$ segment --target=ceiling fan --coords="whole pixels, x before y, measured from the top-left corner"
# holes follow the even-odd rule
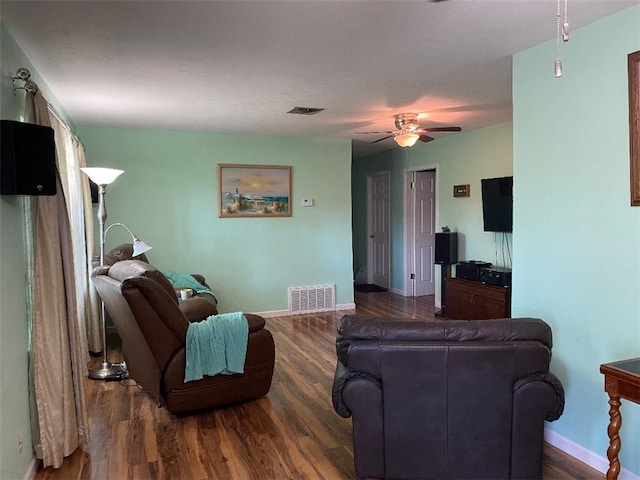
[[[396,142],[402,147],[408,147],[413,146],[419,140],[423,142],[428,142],[434,140],[434,138],[426,134],[432,132],[460,132],[462,127],[438,127],[424,128],[419,125],[417,118],[417,114],[413,113],[394,114],[396,131],[366,132],[356,132],[359,134],[365,134],[384,133],[391,134],[370,143],[377,143],[393,137]]]

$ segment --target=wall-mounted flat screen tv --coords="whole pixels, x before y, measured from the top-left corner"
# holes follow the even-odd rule
[[[508,177],[504,177],[485,179],[481,180],[484,231],[493,232],[512,232],[513,228],[513,176]]]

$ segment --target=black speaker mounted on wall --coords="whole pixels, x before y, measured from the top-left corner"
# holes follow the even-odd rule
[[[435,233],[435,245],[434,264],[449,265],[457,263],[458,259],[458,239],[457,232]]]
[[[0,120],[0,194],[17,195],[56,195],[56,165],[54,131],[49,127],[8,120]]]

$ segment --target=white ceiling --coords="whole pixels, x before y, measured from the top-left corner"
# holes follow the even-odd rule
[[[460,125],[464,131],[511,120],[511,55],[556,37],[556,0],[521,0],[377,1],[373,0],[313,1],[144,1],[0,1],[1,19],[76,125],[255,133],[269,135],[297,135],[353,139],[354,157],[396,147],[392,139],[374,144],[368,143],[385,135],[363,135],[356,132],[393,130],[393,114],[419,111],[422,127]],[[569,0],[569,20],[572,29],[636,4],[639,0]],[[326,108],[316,116],[298,116],[285,113],[295,106]],[[549,75],[553,75],[555,43],[549,43]],[[564,71],[571,71],[571,62],[565,60]],[[456,133],[434,133],[435,138]]]

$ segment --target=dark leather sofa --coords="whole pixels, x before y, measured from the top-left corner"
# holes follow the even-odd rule
[[[507,319],[476,321],[459,321],[403,322],[354,315],[343,317],[339,325],[336,343],[338,362],[333,388],[333,408],[344,418],[352,416],[355,472],[359,478],[420,479],[541,479],[544,422],[558,419],[564,409],[564,392],[561,383],[549,370],[552,342],[551,328],[541,319]]]
[[[206,376],[202,379],[185,383],[185,346],[187,329],[190,321],[199,321],[217,312],[215,305],[205,299],[197,297],[178,303],[174,289],[161,272],[145,262],[134,260],[121,260],[110,266],[96,267],[92,276],[94,284],[122,340],[123,352],[130,377],[152,396],[159,406],[165,406],[170,412],[181,413],[213,408],[244,401],[265,395],[270,389],[274,367],[275,349],[272,335],[265,327],[265,320],[257,315],[245,313],[249,326],[249,333],[244,374]]]

